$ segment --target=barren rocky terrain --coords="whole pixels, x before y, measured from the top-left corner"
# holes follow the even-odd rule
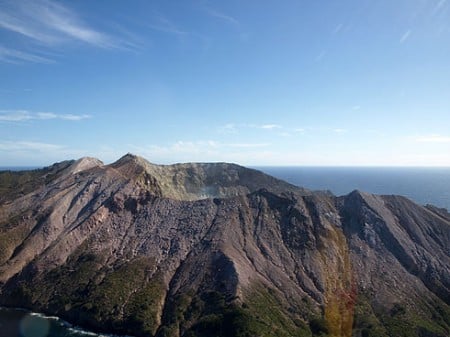
[[[448,337],[450,333],[450,214],[444,209],[418,205],[401,196],[376,196],[358,190],[340,198],[324,192],[312,192],[244,167],[227,163],[201,164],[154,165],[139,157],[129,154],[108,166],[93,158],[62,162],[41,170],[0,173],[0,305],[27,308],[45,312],[95,330],[142,336],[320,336],[347,337],[389,336]]]

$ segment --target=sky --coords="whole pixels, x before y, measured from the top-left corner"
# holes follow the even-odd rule
[[[249,166],[278,165],[337,166],[450,166],[450,0],[346,0],[334,1],[314,0],[237,0],[217,1],[195,0],[95,0],[0,0],[0,166],[41,166],[68,159],[93,156],[109,164],[130,151],[160,165],[181,162],[232,162]]]

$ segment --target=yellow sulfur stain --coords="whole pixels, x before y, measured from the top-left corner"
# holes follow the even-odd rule
[[[353,275],[347,241],[342,231],[336,228],[331,228],[328,233],[329,237],[327,239],[328,244],[326,249],[324,248],[320,250],[320,254],[324,268],[323,273],[325,284],[325,305],[324,314],[327,324],[330,337],[351,337],[354,317],[354,307],[357,294],[355,280]]]

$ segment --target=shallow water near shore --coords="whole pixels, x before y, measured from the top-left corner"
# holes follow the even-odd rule
[[[0,336],[3,337],[83,337],[89,336],[98,337],[125,337],[121,336],[108,334],[99,334],[76,327],[67,322],[56,317],[46,316],[42,314],[34,313],[22,309],[0,308]]]

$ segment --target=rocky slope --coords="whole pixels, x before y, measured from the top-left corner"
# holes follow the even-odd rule
[[[231,164],[182,164],[167,166],[154,165],[139,157],[126,155],[110,166],[92,158],[63,162],[44,169],[28,172],[0,172],[0,305],[25,307],[57,315],[92,329],[141,336],[328,336],[339,337],[362,336],[401,336],[442,337],[450,335],[450,216],[447,211],[430,206],[422,207],[400,196],[376,196],[357,191],[343,197],[298,188],[257,171]]]

